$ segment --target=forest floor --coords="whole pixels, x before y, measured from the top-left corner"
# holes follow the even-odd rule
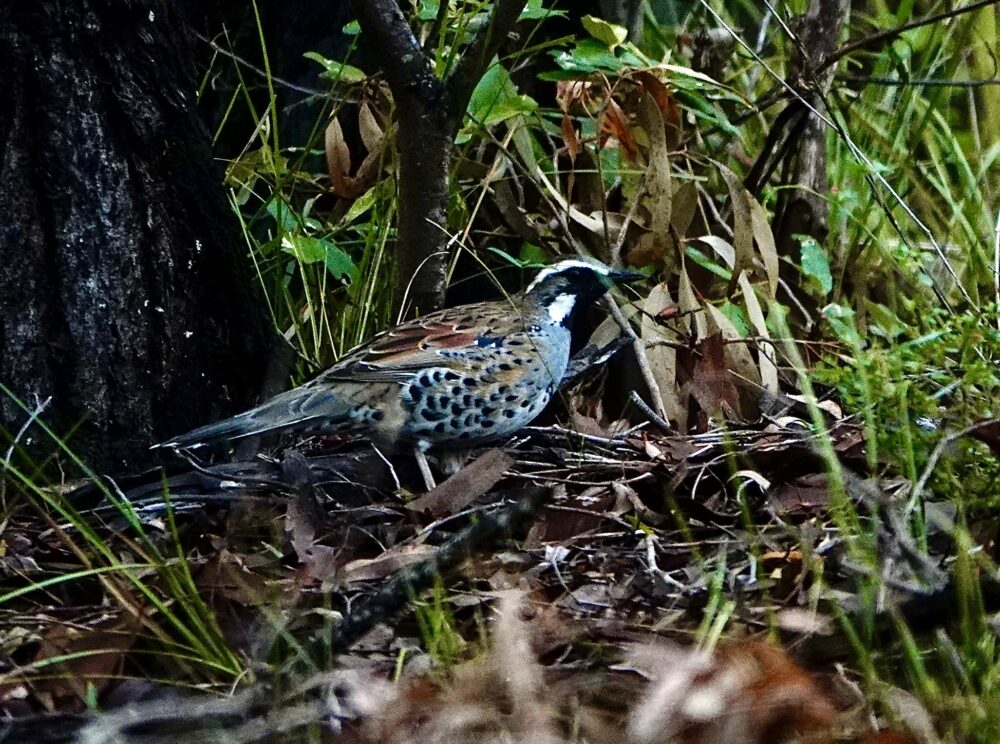
[[[175,741],[329,740],[359,742],[473,741],[934,742],[933,714],[901,688],[883,685],[881,714],[873,718],[856,652],[862,646],[868,659],[898,652],[898,628],[910,621],[932,629],[949,618],[948,577],[940,569],[954,549],[948,513],[928,515],[930,546],[917,546],[899,524],[888,496],[898,484],[869,482],[851,473],[865,466],[863,430],[827,405],[827,441],[842,467],[834,485],[804,404],[789,398],[755,424],[684,436],[648,423],[603,427],[593,418],[574,416],[575,431],[556,424],[530,428],[507,448],[482,451],[450,478],[423,495],[411,458],[387,457],[367,444],[311,439],[240,462],[179,464],[162,478],[156,473],[115,482],[105,478],[61,490],[65,521],[27,516],[6,524],[4,562],[26,577],[24,587],[6,595],[4,626],[26,628],[19,645],[33,652],[9,670],[3,693],[9,713],[111,709],[86,723],[91,741],[158,741],[166,729]],[[841,530],[848,519],[863,519],[877,535],[878,555],[864,555]],[[18,640],[7,633],[8,658],[18,658]],[[874,584],[884,591],[875,601],[865,594]],[[517,523],[503,520],[520,508]],[[498,534],[483,528],[500,521]]]

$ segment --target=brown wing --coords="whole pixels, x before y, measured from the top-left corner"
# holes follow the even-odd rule
[[[447,350],[475,349],[482,346],[481,341],[503,335],[503,326],[509,326],[516,313],[513,304],[504,301],[461,306],[432,313],[379,334],[367,343],[355,349],[319,377],[323,380],[384,381],[406,382],[421,370],[432,367],[448,367],[458,369],[461,361],[453,357],[442,356],[440,352]]]

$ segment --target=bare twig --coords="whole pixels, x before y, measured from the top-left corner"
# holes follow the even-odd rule
[[[52,396],[48,396],[44,401],[39,401],[36,397],[36,405],[29,413],[28,417],[15,435],[5,454],[3,462],[3,466],[0,470],[0,503],[6,507],[6,492],[7,480],[6,475],[9,468],[12,457],[18,443],[30,427],[39,417],[44,411],[52,400]]]
[[[1000,423],[1000,416],[977,422],[944,437],[936,444],[929,457],[925,468],[917,482],[907,505],[906,513],[911,514],[918,504],[923,491],[937,464],[947,448],[957,440],[983,428]]]

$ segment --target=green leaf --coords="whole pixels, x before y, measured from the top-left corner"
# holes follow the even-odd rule
[[[714,274],[727,281],[731,279],[732,273],[725,267],[721,266],[715,262],[707,255],[692,245],[685,246],[685,255],[697,264]]]
[[[348,36],[358,36],[361,32],[360,25],[357,20],[353,20],[345,25],[342,29],[342,33]]]
[[[728,301],[727,301],[718,306],[721,313],[730,320],[741,338],[745,338],[751,335],[751,327],[746,314],[742,308]]]
[[[586,31],[594,38],[601,42],[610,49],[614,48],[625,41],[627,37],[627,30],[623,27],[595,17],[590,15],[582,17],[582,23]]]
[[[545,266],[548,262],[547,255],[542,248],[534,244],[526,242],[521,247],[519,254],[520,261],[522,262],[522,266]]]
[[[330,241],[310,236],[294,235],[286,235],[282,241],[282,251],[291,254],[301,263],[309,265],[323,262],[327,270],[337,279],[348,278],[353,281],[356,277],[358,272],[357,268],[349,255]]]
[[[704,96],[701,92],[676,88],[673,92],[678,101],[685,109],[696,117],[720,128],[726,133],[737,137],[741,135],[741,130],[735,126],[718,110]]]
[[[801,248],[801,266],[803,273],[812,278],[816,281],[824,297],[829,294],[833,287],[833,280],[827,255],[822,246],[814,239],[806,235],[797,234],[792,236],[799,240]]]
[[[859,349],[863,347],[863,341],[857,330],[855,312],[850,308],[836,304],[831,304],[822,309],[822,313],[838,338],[855,348]]]
[[[338,247],[331,244],[330,245],[323,263],[334,278],[341,280],[345,278],[349,279],[352,284],[355,282],[358,276],[358,269],[349,255],[344,251]]]
[[[480,80],[470,98],[468,113],[475,127],[479,126],[488,127],[515,117],[534,112],[538,105],[531,97],[519,93],[508,72],[495,60]],[[470,132],[466,132],[457,139],[459,143],[469,140]]]
[[[418,19],[424,22],[430,22],[435,20],[440,6],[439,0],[419,0],[417,15]]]
[[[865,304],[866,312],[870,319],[874,321],[874,324],[869,324],[870,331],[887,339],[892,340],[904,336],[909,328],[888,306],[866,299]]]
[[[317,62],[324,67],[324,71],[321,75],[321,77],[339,82],[343,82],[351,84],[362,82],[367,79],[367,75],[363,71],[356,67],[332,60],[326,58],[318,53],[310,51],[303,54],[307,59]]]
[[[342,224],[350,224],[363,214],[372,208],[376,200],[376,187],[372,187],[359,197],[351,206],[341,220]]]
[[[519,20],[541,20],[552,17],[566,17],[567,11],[558,10],[551,8],[547,8],[543,6],[543,0],[529,0],[522,11]]]
[[[278,198],[273,198],[266,206],[266,211],[275,221],[279,227],[281,232],[292,232],[299,227],[299,221],[298,216],[291,207]]]
[[[552,52],[555,63],[565,72],[577,74],[589,74],[597,71],[619,73],[623,67],[631,67],[640,68],[648,66],[642,59],[629,50],[622,50],[622,55],[617,55],[604,44],[595,39],[582,39],[570,50]],[[543,73],[538,77],[546,80],[564,78],[568,76],[561,73]]]
[[[501,249],[490,245],[487,250],[493,253],[514,266],[520,268],[524,268],[524,262],[520,259],[515,257]]]

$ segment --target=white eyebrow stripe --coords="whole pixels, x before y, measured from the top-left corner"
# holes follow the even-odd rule
[[[592,262],[576,259],[566,259],[550,267],[541,270],[527,287],[526,292],[530,292],[542,281],[549,276],[570,268],[586,268],[607,276],[609,272],[608,267],[596,262]]]

